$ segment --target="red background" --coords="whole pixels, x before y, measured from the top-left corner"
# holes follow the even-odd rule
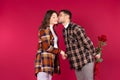
[[[37,41],[38,39],[37,34],[39,25],[40,25],[46,10],[53,9],[57,11],[61,10],[62,9],[70,9],[73,14],[73,21],[81,25],[85,28],[88,35],[94,43],[96,47],[97,43],[97,36],[103,34],[107,35],[108,40],[107,42],[107,46],[105,46],[103,50],[103,54],[104,62],[100,64],[100,76],[101,80],[119,80],[120,62],[119,63],[120,57],[119,59],[120,53],[120,49],[119,51],[120,39],[119,33],[120,27],[120,1],[118,0],[98,0],[100,1],[94,0],[70,0],[42,0],[0,0],[0,80],[36,80],[36,78],[34,75],[34,62],[37,46]],[[52,80],[76,80],[75,76],[74,71],[69,69],[69,65],[68,60],[63,61],[65,60],[60,59],[61,65],[61,75],[55,75]],[[62,26],[58,26],[60,27],[56,27],[57,34],[59,35],[59,40],[60,48],[64,50],[65,50],[65,46],[63,42],[63,37],[61,32],[63,28]]]

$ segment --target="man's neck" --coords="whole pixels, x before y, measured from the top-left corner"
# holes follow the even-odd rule
[[[71,21],[67,21],[63,23],[63,25],[66,29],[67,26],[70,22]]]

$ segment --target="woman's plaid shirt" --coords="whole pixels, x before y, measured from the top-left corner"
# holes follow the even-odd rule
[[[40,29],[38,35],[39,40],[38,44],[38,48],[35,60],[35,74],[36,76],[38,72],[46,72],[52,75],[54,73],[60,73],[59,60],[58,61],[59,56],[58,58],[58,53],[60,53],[60,49],[56,48],[55,49],[53,45],[54,45],[53,39],[54,41],[54,39],[49,27],[46,28],[48,29]]]
[[[68,26],[67,28],[63,29],[63,33],[66,46],[66,52],[68,56],[69,61],[71,66],[71,68],[73,68],[77,70],[81,70],[82,67],[88,63],[92,62],[94,61],[94,57],[96,54],[95,49],[92,42],[89,37],[85,34],[85,32],[84,28],[83,28],[80,26],[76,24],[71,22]]]

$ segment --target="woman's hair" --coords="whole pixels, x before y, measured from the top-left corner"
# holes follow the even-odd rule
[[[49,27],[50,21],[50,19],[53,13],[56,13],[58,15],[56,11],[52,10],[48,10],[45,15],[41,25],[39,28],[40,29],[47,29],[45,28]]]

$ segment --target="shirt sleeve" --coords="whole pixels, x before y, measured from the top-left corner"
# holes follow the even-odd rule
[[[44,30],[41,30],[39,31],[38,36],[39,37],[38,51],[37,51],[39,53],[43,51],[46,51],[51,53],[56,54],[60,53],[61,50],[59,48],[54,48],[53,42],[52,42],[52,33],[47,33],[47,35]],[[42,38],[42,37],[44,37]],[[49,35],[49,36],[48,36]],[[44,39],[43,39],[44,38]],[[49,39],[50,38],[50,39]]]
[[[53,44],[52,46],[53,42],[50,42],[50,45],[48,49],[47,50],[47,51],[52,53],[54,54],[58,54],[62,51],[58,48],[55,48]],[[52,37],[49,38],[52,40]],[[52,35],[51,33],[50,36]]]
[[[38,47],[35,60],[35,74],[37,77],[37,74],[39,71],[41,67],[41,63],[40,65],[41,59],[41,55],[40,54],[42,50],[42,45],[41,44],[42,42],[40,37],[40,33],[38,31],[38,39],[39,39],[38,41],[38,45],[37,49]]]
[[[86,34],[84,28],[77,26],[74,30],[74,32],[78,39],[81,40],[84,45],[84,47],[86,47],[93,55],[94,57],[96,54],[95,48],[93,44],[93,43],[90,39]]]
[[[42,51],[42,43],[40,31],[38,33],[38,46],[37,53],[41,53]]]
[[[60,53],[61,50],[59,48],[55,48],[51,45],[47,50],[49,52],[56,54]]]

